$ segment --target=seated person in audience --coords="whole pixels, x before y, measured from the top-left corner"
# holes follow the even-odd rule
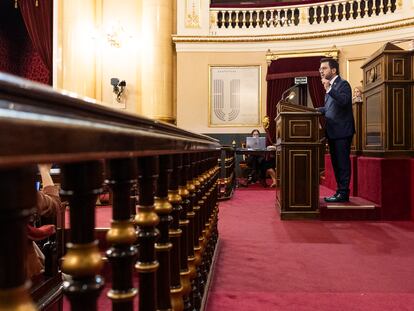
[[[358,86],[354,88],[353,91],[352,103],[358,102],[362,102],[362,87],[360,86]]]
[[[266,155],[265,157],[261,155],[249,155],[246,160],[248,166],[251,170],[248,179],[248,183],[253,183],[259,180],[265,188],[267,186],[266,181],[266,177],[270,176],[272,180],[271,188],[276,186],[276,182],[275,161],[275,157],[270,155]],[[260,133],[258,129],[254,129],[251,133],[252,137],[259,137]],[[267,149],[270,150],[274,146],[268,146]]]
[[[271,146],[272,138],[271,140],[272,135],[269,134],[269,132],[270,120],[268,116],[265,116],[262,121],[264,129],[265,129],[267,137],[267,143],[269,144],[266,149],[269,151],[272,151],[272,153],[267,153],[264,161],[262,167],[262,173],[264,177],[269,176],[270,176],[272,180],[272,185],[271,183],[270,187],[276,187],[276,154],[275,156],[276,147],[272,145]]]
[[[38,166],[42,182],[42,189],[37,192],[36,214],[40,216],[54,216],[61,206],[61,201],[59,195],[59,189],[54,183],[50,174],[51,164],[39,164]],[[28,224],[28,242],[26,264],[26,270],[27,278],[30,278],[41,273],[44,266],[44,255],[34,241],[38,240],[42,240],[54,233],[55,229],[53,225],[47,225],[40,228],[36,228]]]
[[[262,161],[264,160],[263,156],[257,155],[248,155],[246,159],[247,166],[251,169],[250,173],[248,177],[248,183],[255,183],[261,176],[261,172],[260,167],[261,169]],[[251,136],[254,137],[258,138],[260,135],[259,129],[255,129],[251,132]]]

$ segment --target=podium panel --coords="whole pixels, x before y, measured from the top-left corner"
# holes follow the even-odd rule
[[[296,219],[317,218],[319,214],[319,161],[322,144],[319,141],[319,116],[321,115],[310,108],[280,102],[276,119],[276,149],[277,179],[279,187],[276,197],[276,201],[280,211],[281,219]]]

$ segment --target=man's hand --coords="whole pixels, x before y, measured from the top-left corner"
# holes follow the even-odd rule
[[[322,78],[321,81],[326,91],[328,91],[330,87],[330,81],[324,78]]]

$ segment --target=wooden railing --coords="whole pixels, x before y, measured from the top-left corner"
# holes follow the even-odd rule
[[[104,280],[100,275],[103,263],[94,235],[95,221],[95,203],[105,181],[111,189],[113,217],[107,240],[110,246],[106,253],[112,268],[112,287],[108,294],[115,310],[131,310],[138,294],[139,310],[181,310],[200,309],[218,237],[217,226],[217,182],[219,170],[217,164],[221,149],[218,141],[206,136],[188,132],[167,124],[106,108],[92,101],[0,73],[0,195],[2,202],[0,209],[0,310],[35,310],[24,268],[27,239],[27,219],[36,203],[35,178],[35,163],[57,162],[61,169],[61,195],[70,205],[70,241],[66,246],[66,254],[62,261],[62,270],[67,276],[62,288],[70,302],[72,310],[96,310],[98,297],[104,285]],[[131,211],[131,188],[138,188],[138,200],[135,211]],[[133,288],[133,268],[139,277],[139,289]]]
[[[223,146],[221,149],[221,157],[219,161],[221,169],[219,181],[219,199],[230,199],[234,192],[236,187],[235,164],[235,148],[231,146]]]

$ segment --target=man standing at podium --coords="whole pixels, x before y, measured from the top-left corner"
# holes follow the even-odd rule
[[[316,109],[325,116],[326,122],[325,130],[330,152],[332,164],[337,184],[337,191],[333,196],[324,198],[326,202],[345,202],[349,201],[349,190],[351,171],[350,152],[352,139],[355,131],[354,119],[352,109],[352,93],[351,88],[348,82],[339,76],[339,65],[337,61],[331,58],[323,58],[320,62],[320,70],[321,81],[326,91],[324,106]]]

